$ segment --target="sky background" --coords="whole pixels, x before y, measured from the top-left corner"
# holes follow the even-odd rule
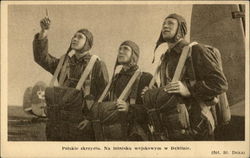
[[[10,5],[8,8],[8,91],[8,105],[17,105],[22,106],[24,92],[27,87],[32,86],[39,81],[44,81],[47,85],[53,76],[33,61],[32,42],[35,34],[40,31],[40,21],[45,15],[46,8],[48,9],[51,22],[51,26],[48,37],[49,41],[49,53],[55,57],[59,57],[64,54],[69,46],[71,38],[76,31],[82,28],[87,28],[93,33],[94,39],[94,44],[91,53],[99,56],[106,64],[109,72],[110,77],[120,43],[126,40],[131,40],[137,43],[140,48],[140,54],[139,65],[142,70],[153,74],[157,62],[152,65],[153,52],[156,42],[159,36],[163,20],[169,13],[177,13],[182,15],[187,20],[188,28],[188,32],[190,28],[192,5],[145,5],[140,4],[136,5],[122,5],[117,5]],[[162,45],[157,51],[156,62],[162,52],[167,49],[167,45]],[[186,38],[189,42],[189,33]]]

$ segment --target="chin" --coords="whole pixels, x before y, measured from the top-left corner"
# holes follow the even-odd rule
[[[166,41],[170,40],[174,37],[167,36],[163,36],[163,39]]]
[[[129,62],[122,61],[124,60],[120,61],[118,59],[118,64],[120,65],[124,65],[128,63]]]
[[[121,65],[125,63],[121,61],[118,61],[118,65],[119,64]]]
[[[75,51],[78,51],[78,53],[81,49],[76,48],[72,47],[71,49]]]
[[[71,49],[75,51],[76,49],[76,48],[71,46]]]
[[[75,45],[71,45],[71,49],[74,50],[79,50],[80,49],[79,46]]]

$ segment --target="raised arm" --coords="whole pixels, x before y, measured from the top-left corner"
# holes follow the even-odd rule
[[[35,62],[45,69],[47,71],[51,73],[52,74],[54,74],[56,68],[59,62],[59,59],[52,56],[48,53],[48,41],[47,37],[48,33],[48,30],[50,26],[50,20],[47,18],[45,18],[40,21],[41,31],[35,35],[33,42],[33,53]]]

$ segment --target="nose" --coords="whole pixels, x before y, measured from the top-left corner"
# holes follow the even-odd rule
[[[166,22],[164,22],[163,25],[163,27],[167,27],[168,26]]]
[[[164,23],[163,26],[164,29],[169,29],[170,27],[168,23]]]
[[[164,30],[169,29],[169,27],[166,23],[163,27]]]
[[[75,38],[74,36],[72,39],[72,42],[76,42],[77,40],[76,36]]]
[[[121,49],[119,49],[118,53],[121,54],[123,54],[124,51]]]

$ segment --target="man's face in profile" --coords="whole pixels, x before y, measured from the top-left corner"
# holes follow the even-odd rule
[[[176,34],[178,27],[178,21],[176,19],[172,18],[166,18],[163,23],[162,30],[162,35],[165,40],[169,40],[173,38]]]
[[[73,37],[71,41],[71,48],[74,50],[81,50],[84,46],[86,41],[86,37],[83,33],[77,32]]]
[[[118,56],[118,63],[121,64],[125,64],[129,63],[131,58],[132,52],[132,48],[126,45],[122,45],[119,47]]]

